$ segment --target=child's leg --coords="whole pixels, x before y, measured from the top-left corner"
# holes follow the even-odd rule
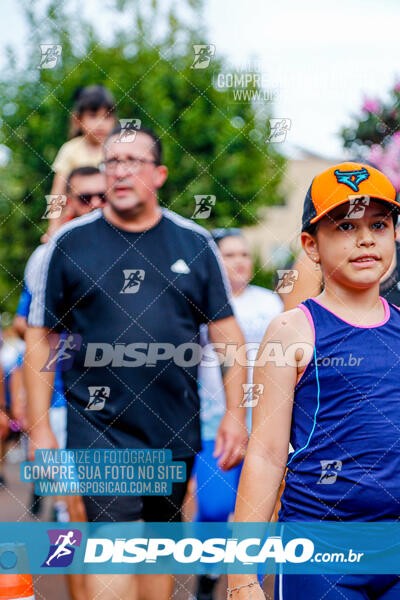
[[[197,502],[198,507],[196,520],[203,522],[224,522],[234,510],[238,483],[242,466],[241,464],[228,471],[223,471],[218,467],[217,462],[218,458],[212,456],[215,444],[214,440],[207,440],[202,442],[203,449],[196,457],[194,470],[196,478]]]
[[[228,471],[222,471],[217,464],[218,458],[213,458],[215,440],[202,440],[202,450],[195,458],[194,472],[196,479],[196,491],[197,507],[196,522],[225,522],[234,510],[237,490],[242,464]],[[219,577],[217,574],[201,575],[197,582],[195,596],[196,600],[210,600],[214,598],[214,589]]]

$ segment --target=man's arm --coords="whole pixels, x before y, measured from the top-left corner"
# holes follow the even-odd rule
[[[24,362],[24,373],[27,395],[29,438],[30,436],[30,448],[29,455],[31,460],[34,460],[34,453],[36,449],[46,448],[47,449],[58,448],[58,444],[50,426],[49,417],[49,411],[53,388],[55,371],[42,372],[41,370],[45,364],[49,354],[49,346],[47,336],[50,330],[44,327],[30,327],[26,331],[26,350]]]
[[[244,455],[248,437],[246,425],[246,409],[240,406],[243,396],[243,385],[247,380],[247,372],[246,367],[241,365],[235,360],[231,367],[223,367],[223,379],[226,401],[226,411],[219,427],[215,444],[214,456],[220,456],[218,465],[225,470],[229,469],[240,463]],[[246,342],[234,316],[230,316],[210,323],[208,327],[209,337],[212,343],[216,344],[233,345],[238,349]]]
[[[15,315],[13,321],[13,326],[17,333],[20,338],[24,339],[27,327],[27,318],[29,314],[29,310],[32,297],[24,280],[23,288],[19,300]]]
[[[201,310],[201,319],[208,324],[209,340],[215,344],[221,344],[223,348],[228,344],[234,344],[236,348],[240,348],[245,342],[241,331],[233,315],[232,307],[229,300],[231,293],[229,282],[217,246],[213,240],[209,239],[206,249],[202,256],[206,262],[205,267],[207,273],[204,300]],[[242,366],[235,360],[233,364],[228,370],[228,361],[223,367],[222,371],[226,400],[226,411],[219,428],[215,444],[214,456],[219,456],[218,464],[222,469],[227,470],[238,464],[243,458],[248,438],[246,424],[246,409],[240,407],[243,391],[242,384],[246,383],[247,377],[246,366]]]
[[[24,383],[22,368],[22,364],[12,370],[9,380],[9,384],[11,403],[10,409],[11,417],[19,422],[21,428],[24,432],[28,430],[26,407],[26,391]]]
[[[41,371],[46,363],[50,350],[47,336],[50,332],[61,332],[64,327],[61,316],[65,314],[64,302],[66,295],[64,288],[64,260],[66,255],[65,250],[60,248],[58,240],[54,239],[46,244],[38,247],[30,257],[25,270],[25,280],[27,288],[31,295],[31,300],[28,319],[28,327],[25,338],[26,344],[26,349],[24,361],[24,375],[27,392],[27,406],[30,443],[30,458],[33,459],[35,450],[39,448],[51,449],[58,447],[55,437],[51,429],[49,419],[49,411],[53,389],[55,372],[49,370]]]

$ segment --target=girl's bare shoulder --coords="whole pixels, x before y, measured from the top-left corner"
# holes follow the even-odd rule
[[[265,338],[270,339],[278,340],[289,343],[306,342],[312,344],[314,343],[314,333],[313,326],[302,309],[297,307],[295,308],[281,313],[272,320],[267,328]]]

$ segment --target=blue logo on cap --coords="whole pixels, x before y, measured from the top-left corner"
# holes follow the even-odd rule
[[[366,168],[362,168],[362,169],[350,171],[342,171],[338,169],[335,170],[334,173],[337,179],[338,183],[342,183],[346,185],[356,192],[359,191],[359,184],[363,181],[369,178],[369,173]]]

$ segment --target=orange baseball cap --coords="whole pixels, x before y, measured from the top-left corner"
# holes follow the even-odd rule
[[[400,213],[400,204],[396,199],[396,190],[388,178],[380,171],[372,166],[354,162],[345,162],[328,168],[314,178],[305,198],[302,222],[302,231],[304,231],[330,211],[340,205],[350,202],[354,205],[368,204],[370,200],[377,200],[390,203],[395,214]]]

